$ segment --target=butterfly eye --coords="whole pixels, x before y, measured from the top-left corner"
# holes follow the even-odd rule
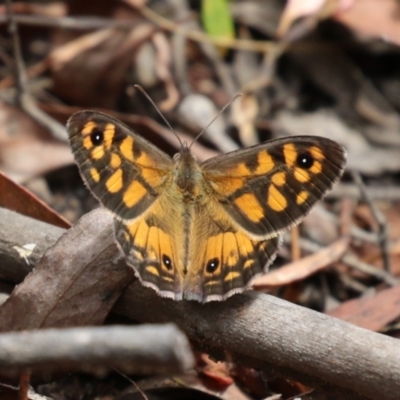
[[[92,144],[96,146],[101,145],[104,139],[104,134],[101,130],[97,129],[94,129],[90,135],[90,137]]]
[[[219,265],[219,260],[218,258],[214,258],[210,260],[209,260],[206,267],[206,271],[209,273],[212,273],[216,271]]]
[[[167,255],[163,254],[162,257],[162,259],[163,263],[168,270],[171,270],[172,268],[172,264],[171,260]]]
[[[301,153],[297,156],[296,163],[299,167],[304,169],[308,169],[312,167],[314,163],[314,159],[312,155],[308,152],[303,152],[305,153]]]

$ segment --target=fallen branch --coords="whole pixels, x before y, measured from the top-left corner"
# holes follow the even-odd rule
[[[165,325],[144,325],[132,327],[117,326],[111,327],[55,329],[48,329],[24,332],[15,332],[0,334],[0,377],[15,378],[22,373],[28,371],[33,374],[53,374],[73,371],[88,372],[100,375],[105,373],[114,368],[130,374],[163,374],[183,371],[193,367],[194,361],[188,340],[183,333],[172,324]]]
[[[373,398],[397,399],[400,392],[400,343],[395,339],[363,329],[342,321],[287,302],[266,294],[251,292],[233,297],[224,302],[213,302],[205,305],[188,301],[177,302],[157,296],[151,289],[145,288],[136,280],[125,291],[114,310],[119,313],[142,322],[175,322],[198,347],[221,359],[235,360],[252,367],[261,369],[270,375],[278,374],[339,395],[341,399]],[[22,244],[35,241],[40,249],[44,249],[43,236],[47,228],[45,243],[49,244],[58,239],[54,228],[9,211],[0,209],[0,256],[16,243],[9,243],[7,238],[18,237]],[[85,235],[79,227],[84,223],[103,236],[112,235],[112,215],[101,210],[97,210],[82,218],[79,225],[69,230],[64,239],[69,235],[77,241],[80,235]],[[26,236],[26,232],[31,232],[35,224],[41,231],[36,238]],[[13,267],[17,269],[21,262],[17,252],[9,254],[17,261]],[[27,230],[23,229],[17,234],[11,232],[21,225],[22,220]],[[77,246],[74,251],[79,254],[80,250]],[[2,277],[8,272],[3,270]]]

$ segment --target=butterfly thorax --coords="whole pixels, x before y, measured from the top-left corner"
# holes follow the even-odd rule
[[[201,192],[202,173],[199,165],[195,157],[190,152],[187,146],[184,146],[179,153],[174,156],[174,163],[173,184],[178,190],[184,201],[188,203],[196,202]]]

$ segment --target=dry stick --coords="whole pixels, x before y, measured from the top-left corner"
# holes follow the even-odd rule
[[[342,321],[290,303],[266,294],[251,292],[241,295],[236,295],[224,302],[214,302],[203,305],[196,302],[185,301],[177,302],[159,297],[153,290],[144,288],[137,280],[125,292],[115,308],[116,312],[142,322],[175,322],[201,350],[209,351],[217,359],[233,360],[252,367],[262,369],[267,375],[276,374],[295,380],[301,381],[313,387],[319,387],[344,399],[378,398],[397,399],[400,391],[400,343],[395,339],[363,329]],[[57,241],[62,230],[4,209],[0,209],[0,266],[5,255],[14,259],[13,269],[18,269],[25,262],[12,247],[26,243],[36,243],[39,250]],[[97,210],[84,217],[96,232],[112,232],[112,215],[101,210]],[[72,228],[68,234],[77,235],[76,229]],[[8,273],[6,268],[2,272],[3,278]],[[11,276],[22,275],[14,273],[8,271]],[[33,257],[29,261],[34,268]]]
[[[352,171],[351,173],[353,178],[359,189],[363,199],[370,209],[372,214],[378,225],[379,235],[379,244],[381,248],[384,269],[389,272],[391,270],[390,266],[389,247],[389,233],[387,221],[381,211],[377,208],[373,202],[363,181],[359,172],[357,171]]]
[[[270,41],[260,41],[230,38],[213,38],[203,32],[187,29],[174,22],[167,19],[156,13],[149,8],[144,6],[139,9],[143,16],[163,30],[171,32],[178,32],[193,41],[203,44],[212,44],[216,46],[264,53],[268,48],[276,46],[276,42]],[[16,22],[27,25],[88,31],[87,30],[113,28],[129,30],[135,25],[135,22],[118,21],[114,21],[110,19],[102,18],[66,17],[59,17],[55,18],[43,16],[16,15],[14,19]],[[6,19],[0,15],[0,24],[4,23]]]
[[[397,186],[383,186],[373,185],[368,187],[368,192],[371,199],[375,200],[398,201],[400,200],[400,188]],[[360,190],[356,185],[343,183],[339,182],[327,195],[327,198],[334,199],[338,199],[350,197],[352,198],[359,199],[361,198]]]
[[[66,141],[67,137],[65,127],[39,109],[34,100],[27,90],[27,77],[21,51],[18,29],[13,13],[11,0],[7,0],[6,4],[7,6],[8,30],[12,40],[13,54],[15,61],[15,67],[14,71],[17,84],[17,94],[16,99],[17,105],[33,119],[48,129],[55,138],[62,141]]]
[[[275,373],[290,379],[298,380],[310,386],[333,390],[335,384],[337,399],[345,397],[337,394],[337,389],[341,388],[352,398],[357,398],[356,393],[367,398],[397,399],[400,388],[400,345],[396,340],[352,325],[267,295],[253,292],[235,296],[224,302],[202,305],[195,302],[177,302],[161,298],[150,290],[142,287],[139,282],[135,282],[126,291],[116,307],[117,312],[140,321],[151,321],[155,322],[174,321],[202,349],[218,359],[230,360],[263,370],[268,377]]]
[[[19,400],[29,400],[28,398],[28,394],[30,386],[30,382],[31,374],[26,372],[25,373],[23,369],[21,372],[20,370],[19,383]],[[7,354],[8,357],[11,357],[11,354]]]
[[[14,17],[14,21],[20,25],[36,26],[50,28],[65,29],[74,30],[87,32],[89,30],[94,30],[112,28],[116,28],[122,30],[130,30],[139,24],[137,21],[129,21],[115,20],[108,18],[103,18],[96,16],[95,18],[91,17],[83,17],[79,16],[73,17],[52,17],[40,15],[28,15],[16,14]],[[7,23],[7,17],[0,14],[0,25]]]
[[[121,326],[88,328],[47,329],[32,331],[4,333],[0,335],[0,377],[14,378],[28,369],[31,374],[44,374],[74,371],[103,374],[112,368],[120,370],[130,374],[164,374],[184,371],[194,366],[194,360],[188,340],[182,332],[173,324],[164,325],[145,325],[130,327]]]

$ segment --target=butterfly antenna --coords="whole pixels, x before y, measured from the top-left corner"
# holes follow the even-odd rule
[[[155,103],[144,89],[139,85],[135,84],[134,87],[135,88],[141,91],[141,92],[148,100],[153,106],[159,115],[168,127],[174,134],[177,138],[182,148],[183,146],[183,145],[182,141],[177,133],[173,128],[166,118],[162,113]]]
[[[190,149],[194,142],[196,142],[200,136],[202,136],[206,130],[210,127],[217,118],[231,105],[235,100],[243,95],[242,93],[237,93],[226,105],[222,107],[222,108],[212,120],[207,125],[194,139],[190,145],[189,148]]]

